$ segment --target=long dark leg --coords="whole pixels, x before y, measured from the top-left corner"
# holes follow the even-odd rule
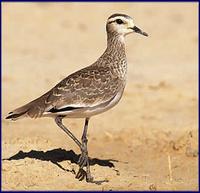
[[[87,132],[88,128],[89,118],[86,118],[85,120],[84,131],[83,129],[82,139],[81,137],[82,143],[81,152],[82,152],[78,162],[79,164],[79,171],[76,176],[76,178],[83,179],[84,177],[84,173],[85,173],[83,169],[84,166],[86,166],[86,179],[88,182],[92,182],[93,180],[93,179],[90,172],[89,157],[88,158],[87,142],[88,142],[87,137]]]
[[[57,116],[55,119],[56,124],[66,133],[67,133],[68,136],[73,139],[76,144],[81,148],[82,148],[82,145],[78,139],[74,136],[72,132],[65,127],[62,122],[62,119],[65,117],[61,116]]]
[[[81,151],[81,155],[78,162],[79,166],[79,170],[76,176],[79,180],[83,180],[86,175],[86,179],[88,182],[92,182],[93,178],[91,177],[90,170],[88,154],[87,147],[87,132],[89,120],[89,118],[86,118],[85,121],[84,129],[81,140],[82,140],[82,143],[74,136],[72,132],[65,127],[62,122],[62,119],[65,117],[63,116],[57,116],[55,119],[56,124],[72,139],[74,140],[74,141],[79,147]],[[84,166],[86,166],[86,173],[83,169]]]

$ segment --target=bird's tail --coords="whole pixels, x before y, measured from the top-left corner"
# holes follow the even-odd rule
[[[11,112],[10,112],[6,118],[6,119],[15,120],[28,116],[32,118],[36,118],[41,117],[43,113],[45,110],[46,106],[44,100],[44,99],[46,96],[46,94],[37,99],[27,104],[16,109]]]
[[[29,104],[27,104],[23,106],[16,109],[11,112],[9,112],[8,117],[7,115],[6,119],[16,120],[20,118],[24,117],[28,114],[27,113],[31,107]]]

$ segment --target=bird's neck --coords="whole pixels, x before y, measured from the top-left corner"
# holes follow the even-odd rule
[[[120,52],[124,53],[125,56],[125,40],[123,35],[120,35],[114,32],[110,33],[108,33],[107,36],[107,47],[106,51],[110,52],[114,52],[115,53]]]
[[[119,68],[123,68],[123,77],[126,73],[127,66],[125,50],[125,45],[124,36],[117,34],[108,33],[107,38],[107,47],[105,51],[101,56],[93,65],[101,66],[105,67],[109,67],[114,70],[118,71]]]
[[[114,61],[119,61],[123,59],[126,59],[125,48],[125,43],[124,36],[120,35],[116,33],[108,33],[107,36],[107,47],[105,51],[101,57],[99,59],[99,64],[100,64],[104,65],[104,61],[108,61],[111,65],[113,62]],[[107,63],[106,65],[108,65]]]
[[[125,44],[124,37],[117,34],[108,34],[107,41],[107,47],[104,53],[103,54],[94,64],[95,65],[106,67],[109,67],[111,71],[113,71],[114,74],[122,79],[126,79],[127,68],[127,64],[125,50]]]

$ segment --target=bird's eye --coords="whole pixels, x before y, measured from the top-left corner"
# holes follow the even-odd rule
[[[116,23],[119,24],[123,24],[124,22],[120,19],[116,19]]]

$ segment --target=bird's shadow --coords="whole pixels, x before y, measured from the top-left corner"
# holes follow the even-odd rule
[[[9,158],[2,160],[10,160],[8,161],[14,160],[18,160],[27,158],[31,158],[40,160],[45,161],[50,161],[54,164],[56,165],[63,170],[75,173],[74,172],[73,170],[71,171],[62,167],[59,163],[60,162],[68,160],[69,161],[72,163],[78,164],[78,160],[80,156],[80,154],[76,154],[73,150],[66,151],[65,149],[57,148],[59,149],[55,149],[44,152],[45,151],[30,150],[32,151],[26,152],[20,151],[14,155]],[[113,163],[111,162],[118,162],[118,160],[108,159],[104,159],[93,158],[89,158],[89,161],[90,165],[98,165],[106,167],[111,167],[109,168],[115,167]]]

